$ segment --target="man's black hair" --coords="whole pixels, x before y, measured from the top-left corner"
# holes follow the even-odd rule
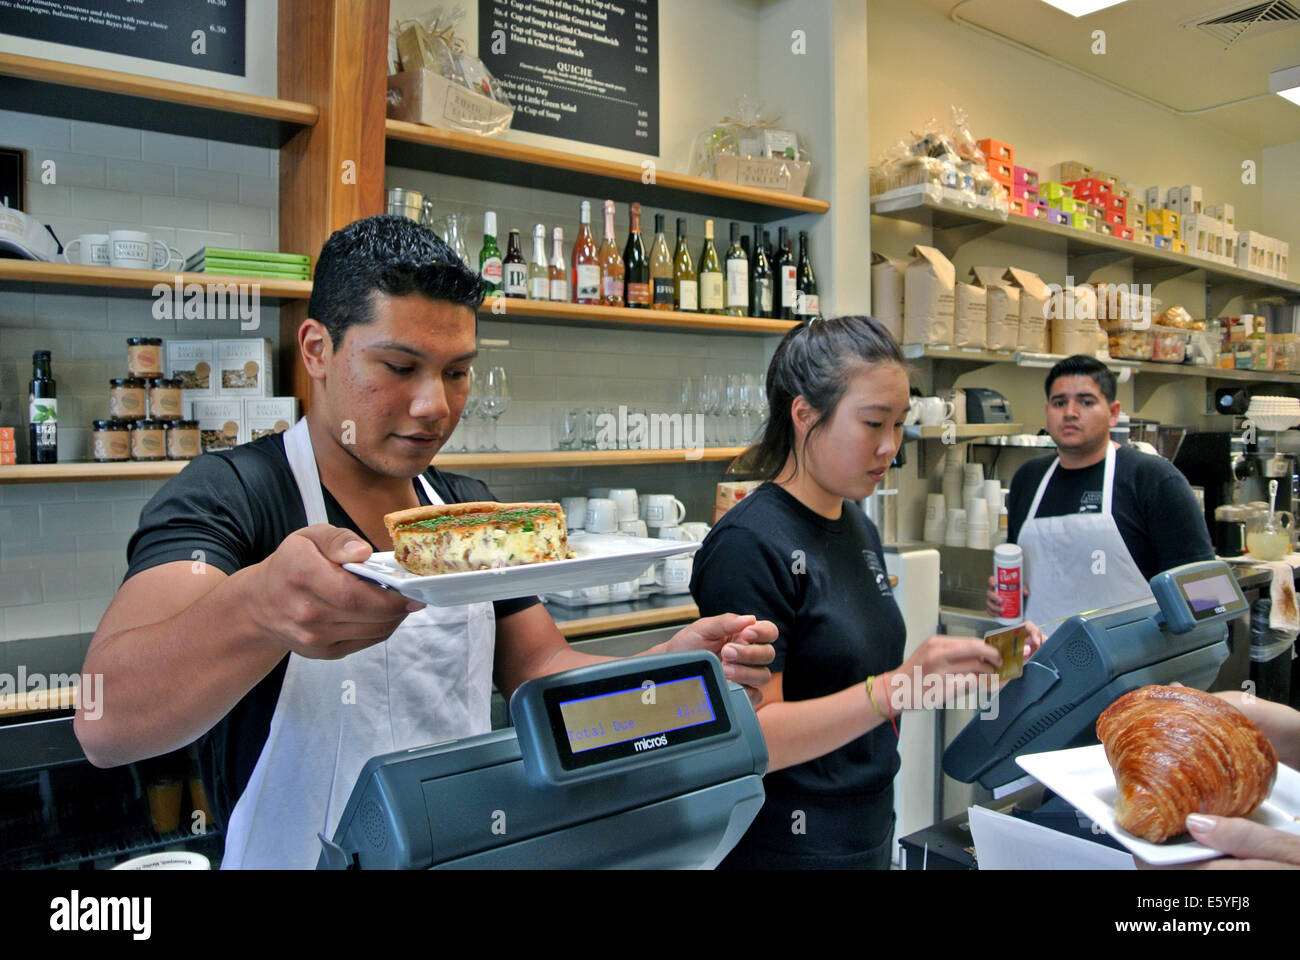
[[[334,347],[338,347],[350,325],[370,323],[373,292],[396,296],[418,293],[430,299],[461,305],[477,311],[487,290],[481,277],[429,229],[404,216],[377,215],[352,222],[332,234],[323,246],[316,265],[308,313],[328,330]]]
[[[1116,398],[1116,381],[1113,373],[1106,365],[1095,358],[1085,355],[1072,355],[1058,362],[1050,370],[1045,382],[1045,394],[1050,401],[1053,383],[1059,378],[1066,376],[1088,376],[1095,382],[1108,403],[1114,403]]]

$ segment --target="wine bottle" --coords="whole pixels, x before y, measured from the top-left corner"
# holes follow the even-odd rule
[[[650,256],[650,276],[653,309],[671,311],[674,307],[674,266],[673,259],[669,252],[663,230],[665,218],[663,214],[655,214],[655,233]]]
[[[695,266],[690,252],[686,234],[686,222],[684,218],[677,218],[677,237],[673,268],[674,304],[677,310],[685,312],[697,312],[699,308],[698,297],[698,280]]]
[[[796,319],[803,319],[815,317],[820,314],[816,280],[808,253],[808,235],[806,231],[799,231],[799,256],[797,272]]]
[[[712,314],[722,314],[724,306],[724,276],[721,262],[713,243],[714,223],[713,219],[705,219],[705,240],[698,267],[699,294],[699,306],[701,312]]]
[[[563,229],[558,226],[553,229],[553,246],[549,270],[549,300],[559,302],[569,302],[568,276],[563,251]]]
[[[29,387],[29,434],[31,463],[57,463],[57,391],[50,367],[51,352],[47,350],[38,350],[33,353],[33,372]]]
[[[751,261],[750,286],[750,302],[749,315],[753,317],[772,317],[772,295],[773,287],[771,270],[762,239],[761,227],[757,225],[754,228],[753,247],[756,252]]]
[[[624,294],[626,305],[631,308],[648,309],[651,303],[651,289],[649,265],[643,245],[640,229],[641,205],[635,202],[630,205],[630,230],[624,254],[624,265],[625,273]]]
[[[590,201],[582,201],[580,207],[580,225],[574,248],[572,259],[572,282],[574,301],[579,304],[599,304],[601,297],[601,269],[597,251],[590,229]]]
[[[528,293],[528,267],[520,248],[520,235],[518,229],[510,229],[508,236],[508,243],[506,255],[502,262],[503,274],[503,292],[508,298],[526,298]]]
[[[623,260],[614,241],[614,201],[607,199],[604,203],[604,233],[598,253],[601,272],[601,294],[600,303],[607,306],[620,307],[624,306],[623,290],[625,270]]]
[[[762,230],[762,240],[765,253],[769,264],[769,268],[775,269],[775,260],[774,249],[772,244],[770,231]]]
[[[549,270],[545,252],[545,225],[538,223],[534,229],[533,260],[529,267],[528,298],[535,300],[547,300],[549,296]]]
[[[740,225],[733,221],[730,225],[730,243],[725,255],[725,268],[726,280],[724,294],[724,314],[732,316],[744,316],[748,313],[749,297],[749,260],[740,241]]]
[[[484,216],[484,232],[483,243],[479,256],[480,273],[486,283],[488,296],[501,293],[502,279],[502,261],[496,239],[496,213],[488,210]]]
[[[781,226],[778,231],[778,241],[776,249],[776,258],[774,267],[773,316],[779,319],[792,320],[795,316],[794,312],[797,289],[796,278],[796,267],[790,247],[787,227]]]

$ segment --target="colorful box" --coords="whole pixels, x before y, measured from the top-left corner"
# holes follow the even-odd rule
[[[1086,213],[1080,212],[1071,214],[1070,226],[1092,232],[1096,232],[1096,219]]]
[[[1030,206],[1037,205],[1039,198],[1038,190],[1036,186],[1020,183],[1022,184],[1014,184],[1012,196],[1023,201],[1025,206]]]
[[[1116,226],[1114,235],[1119,238],[1124,240],[1131,241],[1135,240],[1135,236],[1133,228],[1125,226]]]
[[[1125,197],[1116,194],[1108,194],[1102,202],[1109,213],[1119,213],[1126,216],[1129,202]]]
[[[977,145],[985,155],[991,165],[994,160],[1002,161],[1014,168],[1014,147],[1010,145],[991,138],[987,138],[977,141]],[[1013,168],[1009,175],[1014,176]]]
[[[1074,189],[1075,197],[1088,197],[1108,194],[1112,192],[1110,184],[1094,177],[1065,181]]]
[[[1127,213],[1136,223],[1145,224],[1145,216],[1148,209],[1147,204],[1142,200],[1133,199],[1128,202],[1127,209]]]
[[[216,396],[224,398],[264,397],[273,395],[272,386],[272,347],[269,339],[248,338],[244,339],[217,341],[217,371]]]
[[[1147,228],[1153,232],[1172,237],[1178,233],[1180,219],[1179,214],[1173,211],[1165,210],[1152,211],[1148,210],[1145,221]]]
[[[1151,186],[1146,189],[1144,195],[1144,202],[1146,210],[1151,211],[1159,210],[1164,208],[1162,188],[1158,186]]]
[[[1014,166],[1014,182],[1018,185],[1023,185],[1031,187],[1037,187],[1039,182],[1039,176],[1038,172],[1019,166]]]
[[[1044,203],[1040,202],[1027,209],[1027,214],[1035,219],[1043,221],[1047,221],[1051,208]]]
[[[1173,237],[1157,233],[1151,235],[1152,244],[1156,249],[1171,250],[1172,248]]]
[[[1092,176],[1097,179],[1107,183],[1111,186],[1112,190],[1120,185],[1121,179],[1118,175],[1099,170],[1094,170]]]
[[[1089,201],[1086,204],[1087,208],[1086,212],[1091,217],[1098,220],[1105,220],[1107,212],[1107,208],[1104,204],[1100,204]]]
[[[1085,202],[1065,197],[1059,197],[1049,201],[1051,206],[1067,214],[1083,213],[1086,214],[1087,210],[1087,206]]]
[[[1188,254],[1188,248],[1186,242],[1178,239],[1171,239],[1171,252],[1178,254]]]
[[[1103,235],[1110,236],[1114,236],[1114,225],[1111,223],[1104,220],[1095,220],[1095,226],[1096,232]]]
[[[1012,198],[1008,200],[1009,212],[1012,214],[1025,215],[1026,211],[1026,205],[1024,199],[1020,198]]]
[[[1050,181],[1045,183],[1040,183],[1039,188],[1039,196],[1050,200],[1062,198],[1073,198],[1073,189],[1061,182]]]
[[[1104,215],[1103,220],[1115,227],[1126,227],[1126,216],[1121,212],[1108,211]]]
[[[990,174],[997,180],[1009,186],[1014,186],[1014,165],[1007,161],[999,159],[990,159],[987,164],[987,168]]]
[[[1179,188],[1179,201],[1178,212],[1183,215],[1201,214],[1203,210],[1203,191],[1201,187],[1193,185],[1184,185]]]
[[[1066,161],[1057,165],[1059,179],[1064,182],[1092,177],[1095,175],[1092,167],[1077,161]]]
[[[1055,224],[1069,226],[1072,215],[1054,207],[1047,210],[1047,222]]]

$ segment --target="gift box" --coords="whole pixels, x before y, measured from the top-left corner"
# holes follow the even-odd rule
[[[1096,203],[1090,201],[1086,203],[1086,213],[1091,217],[1095,219],[1104,221],[1107,214],[1107,209],[1105,205]]]
[[[1023,185],[1031,187],[1037,187],[1039,180],[1038,172],[1019,166],[1014,166],[1014,181],[1016,185]]]
[[[1178,188],[1178,212],[1184,216],[1188,215],[1201,214],[1203,205],[1203,191],[1201,187],[1193,185],[1185,185]]]
[[[1093,177],[1065,182],[1073,188],[1075,197],[1085,197],[1103,195],[1111,193],[1111,185],[1107,182]]]
[[[388,78],[387,116],[392,119],[442,127],[460,132],[487,135],[499,134],[510,127],[514,114],[514,109],[480,92],[458,84],[431,69],[421,68],[392,74]]]
[[[812,166],[812,162],[782,158],[743,157],[732,154],[718,154],[714,157],[713,177],[718,180],[745,186],[775,190],[799,196],[803,195]]]
[[[1025,202],[1023,205],[1027,207],[1037,205],[1039,198],[1038,190],[1036,186],[1021,183],[1013,186],[1012,196]]]
[[[1149,211],[1153,211],[1164,209],[1164,202],[1162,188],[1158,186],[1147,187],[1144,196],[1144,200],[1145,208]]]
[[[1180,215],[1176,212],[1167,210],[1148,210],[1146,214],[1146,227],[1153,232],[1171,237],[1179,232]]]
[[[1225,222],[1230,225],[1235,224],[1235,210],[1234,205],[1225,203],[1209,206],[1205,211],[1208,215]]]
[[[1112,212],[1105,213],[1103,218],[1104,222],[1108,223],[1114,227],[1126,227],[1126,216],[1121,212]]]
[[[1108,213],[1118,213],[1122,215],[1127,215],[1129,201],[1122,196],[1115,194],[1108,194],[1101,203],[1106,209]]]
[[[1188,248],[1186,242],[1175,238],[1171,240],[1171,252],[1179,254],[1188,254]]]
[[[1049,208],[1047,211],[1047,221],[1054,224],[1070,226],[1071,214],[1055,208]]]
[[[1105,220],[1095,220],[1096,231],[1101,234],[1108,236],[1114,236],[1114,224],[1111,223]]]
[[[1002,161],[1014,168],[1014,146],[989,138],[977,140],[977,145],[984,154],[991,166],[994,160]],[[1014,177],[1014,170],[1012,169],[1008,176]]]
[[[1040,183],[1039,188],[1039,196],[1050,200],[1062,198],[1073,198],[1073,189],[1061,182],[1050,181],[1045,183]]]
[[[1127,209],[1128,215],[1133,219],[1135,223],[1144,224],[1146,215],[1148,208],[1146,203],[1142,200],[1133,199],[1128,202]]]
[[[1063,182],[1088,178],[1094,176],[1094,168],[1077,161],[1065,161],[1056,166],[1058,178]]]
[[[1070,215],[1070,226],[1079,229],[1095,232],[1096,228],[1096,219],[1085,212],[1077,212]]]
[[[1009,212],[1013,214],[1026,215],[1026,204],[1024,198],[1012,198],[1008,200]]]
[[[1121,225],[1115,227],[1115,236],[1121,239],[1131,241],[1135,240],[1135,236],[1133,228]]]
[[[1171,250],[1173,238],[1159,233],[1151,235],[1152,244],[1156,249]]]
[[[1047,221],[1051,208],[1044,203],[1046,202],[1041,202],[1028,208],[1027,214],[1038,220]]]
[[[1094,170],[1092,174],[1093,178],[1108,184],[1113,191],[1121,182],[1121,178],[1117,175],[1107,172],[1099,170]]]

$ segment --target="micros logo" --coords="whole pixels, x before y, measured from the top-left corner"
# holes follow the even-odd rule
[[[635,751],[639,752],[666,746],[668,742],[666,735],[661,735],[654,737],[649,737],[643,738],[634,742],[634,747]]]

